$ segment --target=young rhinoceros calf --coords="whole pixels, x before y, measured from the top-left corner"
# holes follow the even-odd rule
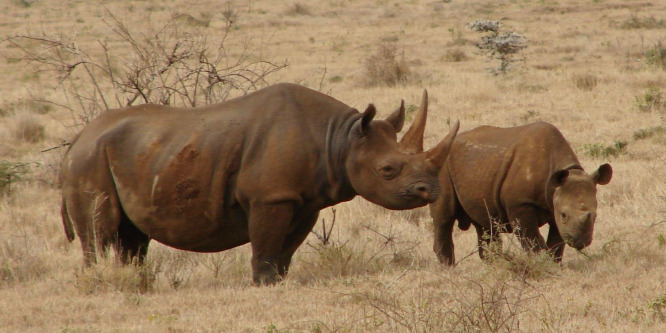
[[[539,122],[522,126],[507,128],[482,126],[458,135],[451,149],[450,155],[439,175],[441,191],[436,203],[429,204],[434,224],[434,250],[440,262],[451,265],[455,263],[454,246],[451,233],[456,219],[461,229],[466,231],[472,223],[477,231],[480,257],[484,259],[483,244],[500,240],[498,232],[516,232],[524,249],[535,251],[549,249],[557,263],[561,261],[565,243],[577,249],[581,249],[589,245],[592,241],[597,206],[596,185],[606,185],[612,178],[612,167],[605,163],[590,175],[584,171],[570,146],[558,129],[549,123]],[[540,235],[539,228],[548,222],[550,228],[547,241]]]
[[[122,262],[143,261],[151,239],[178,249],[201,252],[218,252],[251,242],[253,278],[256,283],[274,283],[287,273],[293,254],[315,225],[320,209],[360,196],[390,209],[409,209],[425,205],[435,200],[439,191],[437,175],[446,158],[458,128],[457,124],[437,146],[423,153],[413,153],[422,148],[427,99],[416,117],[413,125],[399,143],[396,139],[403,126],[405,115],[404,104],[384,120],[373,120],[377,110],[371,105],[362,113],[324,94],[293,84],[278,84],[223,103],[189,109],[147,104],[105,112],[85,127],[71,145],[62,162],[61,171],[63,224],[69,241],[79,234],[86,265],[95,262],[97,252],[114,245]]]

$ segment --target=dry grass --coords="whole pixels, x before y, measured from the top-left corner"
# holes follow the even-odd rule
[[[296,253],[288,278],[277,286],[258,288],[251,285],[250,252],[248,245],[220,253],[206,254],[183,252],[152,243],[145,267],[118,267],[112,256],[83,271],[80,244],[66,242],[60,219],[60,201],[56,178],[61,149],[40,153],[76,133],[78,116],[55,105],[45,110],[30,102],[36,95],[63,105],[67,102],[49,72],[33,73],[25,62],[0,57],[0,107],[0,173],[12,174],[11,191],[0,191],[0,332],[78,331],[173,332],[340,332],[503,331],[553,332],[666,331],[666,138],[664,114],[663,25],[666,8],[661,2],[585,1],[499,1],[488,7],[487,1],[454,1],[448,2],[364,0],[319,2],[316,6],[289,0],[234,1],[220,8],[219,0],[198,2],[149,0],[136,2],[107,2],[103,4],[135,31],[148,31],[178,12],[215,43],[230,16],[234,18],[236,39],[226,41],[231,59],[237,59],[244,43],[251,39],[264,47],[257,54],[288,60],[290,65],[269,80],[296,82],[315,88],[325,85],[331,95],[359,109],[375,102],[382,118],[397,107],[403,97],[407,105],[418,105],[423,87],[429,89],[431,110],[425,141],[427,148],[439,141],[451,120],[460,119],[463,131],[484,124],[510,126],[538,120],[550,121],[560,128],[589,171],[610,160],[615,174],[610,184],[599,188],[599,215],[593,244],[581,254],[567,247],[562,266],[554,265],[544,257],[523,254],[513,236],[504,236],[504,248],[495,259],[483,264],[475,251],[476,233],[454,230],[458,265],[453,269],[439,266],[432,251],[432,223],[423,209],[392,213],[358,198],[337,206],[337,221],[327,246],[312,234]],[[5,35],[48,32],[65,36],[76,34],[81,49],[98,50],[98,40],[107,40],[112,55],[128,54],[104,20],[110,19],[102,8],[83,1],[11,1],[1,6],[0,17]],[[499,78],[486,73],[487,61],[470,41],[478,40],[479,34],[463,27],[477,19],[501,19],[518,33],[528,37],[524,66]],[[466,55],[465,61],[443,59],[449,49]],[[379,40],[398,45],[383,52],[377,49]],[[322,211],[321,219],[331,220],[329,209]],[[0,54],[15,50],[2,44]],[[40,51],[38,43],[28,48]]]

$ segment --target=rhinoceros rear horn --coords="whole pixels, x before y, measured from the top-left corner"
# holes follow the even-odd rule
[[[426,160],[438,169],[441,168],[446,160],[451,149],[451,147],[458,132],[460,123],[456,120],[451,129],[445,138],[436,146],[432,148],[426,152]]]
[[[402,138],[400,143],[404,150],[410,153],[418,153],[423,152],[423,139],[427,116],[428,102],[428,95],[427,90],[424,89],[423,95],[420,107],[414,118],[414,120],[410,127]]]
[[[392,113],[386,118],[386,121],[390,123],[394,128],[396,132],[400,132],[402,130],[404,123],[405,117],[405,113],[404,100],[402,100],[401,103],[400,107]]]

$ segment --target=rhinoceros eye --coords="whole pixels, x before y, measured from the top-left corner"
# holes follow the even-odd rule
[[[383,177],[387,179],[391,179],[391,178],[395,177],[396,173],[397,173],[397,169],[391,165],[385,165],[379,169],[379,174]]]
[[[567,214],[563,212],[561,213],[561,217],[564,221],[567,217]]]

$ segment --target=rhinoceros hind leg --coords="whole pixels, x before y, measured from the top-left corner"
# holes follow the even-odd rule
[[[283,278],[288,272],[292,257],[297,249],[307,237],[312,230],[318,219],[319,212],[316,213],[306,216],[296,221],[297,224],[295,229],[286,237],[280,254],[280,258],[278,268],[278,274]]]
[[[135,263],[141,265],[143,262],[147,253],[150,238],[133,225],[127,216],[123,212],[121,221],[118,230],[116,242],[114,244],[116,250],[117,256],[121,263],[126,264]]]
[[[500,236],[500,231],[497,225],[491,225],[490,229],[484,227],[476,223],[473,223],[475,227],[477,233],[477,237],[478,249],[479,257],[483,260],[487,259],[486,251],[495,252],[501,250],[502,246],[502,240]]]

